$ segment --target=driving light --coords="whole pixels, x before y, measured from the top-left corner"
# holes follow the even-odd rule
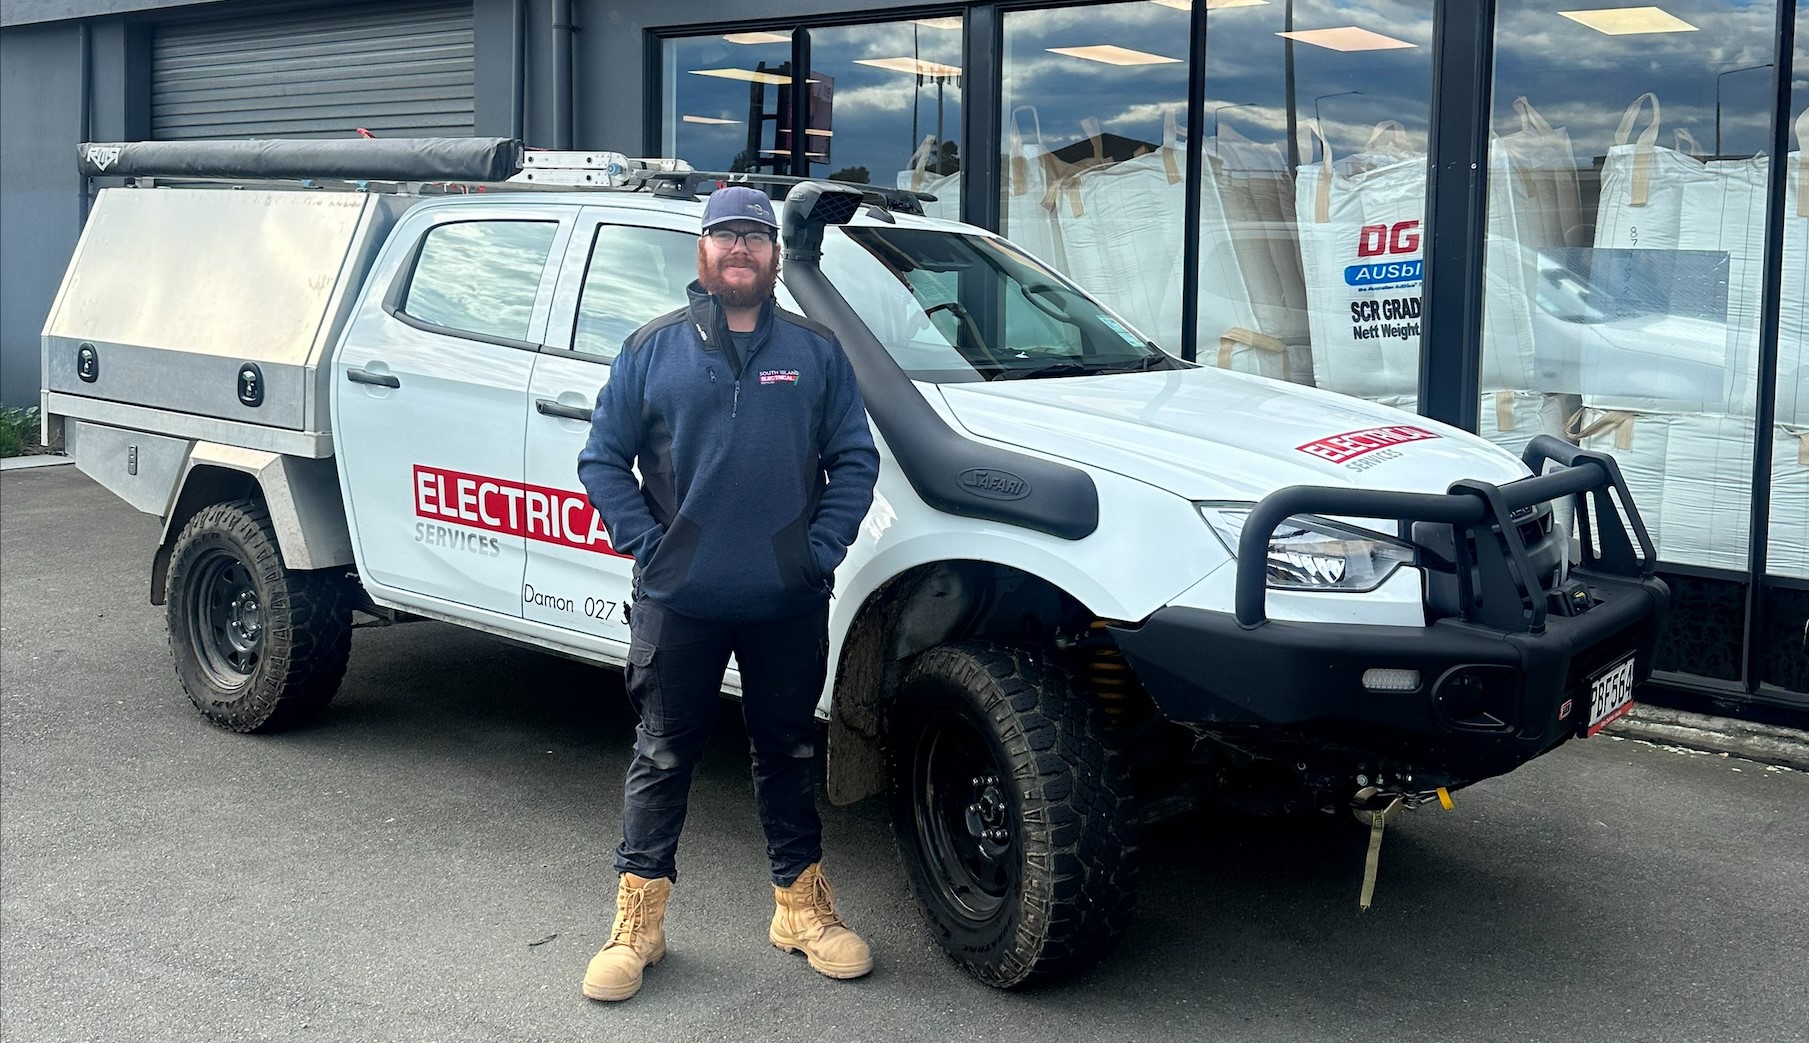
[[[1410,564],[1415,556],[1412,546],[1377,533],[1310,515],[1287,517],[1270,536],[1267,555],[1267,584],[1271,589],[1364,592],[1375,590],[1404,564]],[[1198,505],[1203,517],[1232,556],[1236,557],[1241,534],[1253,506],[1245,503],[1206,503]]]
[[[1365,670],[1361,682],[1365,689],[1382,692],[1414,692],[1420,687],[1420,675],[1417,670],[1396,668],[1372,668]]]

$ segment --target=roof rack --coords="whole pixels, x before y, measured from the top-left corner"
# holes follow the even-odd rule
[[[487,138],[380,139],[84,143],[77,148],[80,170],[86,176],[125,177],[144,187],[175,178],[191,183],[294,182],[301,188],[339,188],[435,195],[517,190],[649,190],[668,197],[696,199],[728,184],[758,187],[780,200],[796,185],[827,180],[739,171],[699,171],[674,158],[630,158],[618,152],[526,149],[515,139]],[[831,183],[860,191],[864,203],[897,213],[924,215],[923,203],[937,197],[904,189],[836,181]]]
[[[775,199],[781,199],[795,186],[815,182],[824,182],[860,191],[865,203],[900,213],[923,215],[922,201],[935,201],[936,196],[904,189],[890,189],[880,186],[815,178],[756,173],[687,170],[683,171],[649,171],[632,179],[651,185],[658,194],[678,197],[695,198],[731,184],[760,188]]]

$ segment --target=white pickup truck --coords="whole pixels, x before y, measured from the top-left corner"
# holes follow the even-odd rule
[[[883,459],[875,503],[835,580],[830,677],[818,710],[828,725],[827,790],[837,803],[886,792],[912,887],[940,944],[982,981],[1008,987],[1075,971],[1104,952],[1133,900],[1138,824],[1207,792],[1259,812],[1365,814],[1375,821],[1523,763],[1624,713],[1649,664],[1667,599],[1643,525],[1612,460],[1542,436],[1518,459],[1474,435],[1383,406],[1170,357],[1065,278],[990,231],[922,217],[917,196],[865,186],[771,181],[784,209],[781,303],[835,329],[861,382]],[[215,724],[251,732],[305,719],[327,705],[347,667],[355,611],[386,622],[434,618],[606,664],[625,661],[632,561],[613,550],[574,473],[594,400],[627,333],[684,302],[702,204],[721,176],[602,154],[584,189],[520,182],[551,176],[512,140],[83,145],[83,172],[134,179],[100,194],[43,331],[45,441],[64,446],[88,475],[165,525],[151,558],[151,601],[166,605],[175,671],[193,703]]]

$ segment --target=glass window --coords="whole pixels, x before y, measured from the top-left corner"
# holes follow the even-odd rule
[[[1761,680],[1796,692],[1809,693],[1809,5],[1799,4],[1795,32],[1794,77],[1789,116],[1794,134],[1786,168],[1782,271],[1770,521],[1763,631],[1759,638],[1765,656]]]
[[[467,221],[437,225],[428,232],[417,259],[402,311],[415,319],[454,331],[468,332],[520,341],[528,338],[534,303],[557,226],[555,222],[499,221]]]
[[[825,237],[823,270],[904,370],[917,379],[948,382],[1056,377],[1165,368],[1180,365],[1054,273],[1015,248],[988,237],[910,228],[844,227]]]
[[[1188,81],[1189,17],[1185,1],[1154,3],[1140,0],[1052,10],[1007,12],[1003,21],[1003,96],[1005,107],[1000,219],[1003,233],[1027,252],[1066,274],[1117,312],[1131,326],[1173,353],[1180,354],[1186,159],[1183,138]]]
[[[936,195],[936,201],[925,205],[930,216],[959,219],[961,154],[962,17],[946,16],[905,21],[810,30],[810,119],[808,127],[810,174],[855,182],[909,188]]]
[[[684,159],[700,170],[790,173],[791,167],[789,136],[792,43],[789,32],[751,31],[667,40],[663,49],[663,155]]]
[[[580,297],[572,343],[573,350],[607,361],[614,358],[626,338],[645,322],[686,305],[686,287],[696,274],[696,236],[676,231],[617,225],[600,225],[593,241]]]
[[[1675,0],[1660,7],[1582,9],[1566,0],[1502,0],[1498,15],[1485,265],[1482,367],[1485,423],[1508,398],[1524,432],[1548,431],[1615,454],[1664,562],[1746,573],[1758,336],[1765,235],[1766,135],[1772,114],[1766,96],[1775,44],[1775,5],[1767,0]]]
[[[1207,56],[1197,342],[1199,361],[1299,382],[1415,410],[1421,354],[1420,313],[1433,9],[1432,0],[1298,0],[1285,4],[1238,0],[1206,0],[1209,48]]]

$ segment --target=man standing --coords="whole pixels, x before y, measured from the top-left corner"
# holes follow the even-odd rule
[[[688,307],[651,321],[628,338],[598,399],[577,471],[616,548],[636,559],[626,686],[641,718],[625,789],[616,914],[610,940],[589,964],[582,991],[593,1000],[622,1000],[639,991],[643,969],[665,955],[664,916],[694,768],[704,749],[729,655],[738,659],[758,810],[766,837],[777,906],[768,934],[774,946],[806,955],[811,966],[831,978],[857,978],[872,969],[869,948],[838,916],[821,867],[821,829],[814,798],[815,709],[826,675],[828,605],[833,576],[872,501],[879,462],[852,367],[828,328],[776,308],[772,295],[778,271],[777,218],[765,192],[734,185],[714,191],[706,204]]]

